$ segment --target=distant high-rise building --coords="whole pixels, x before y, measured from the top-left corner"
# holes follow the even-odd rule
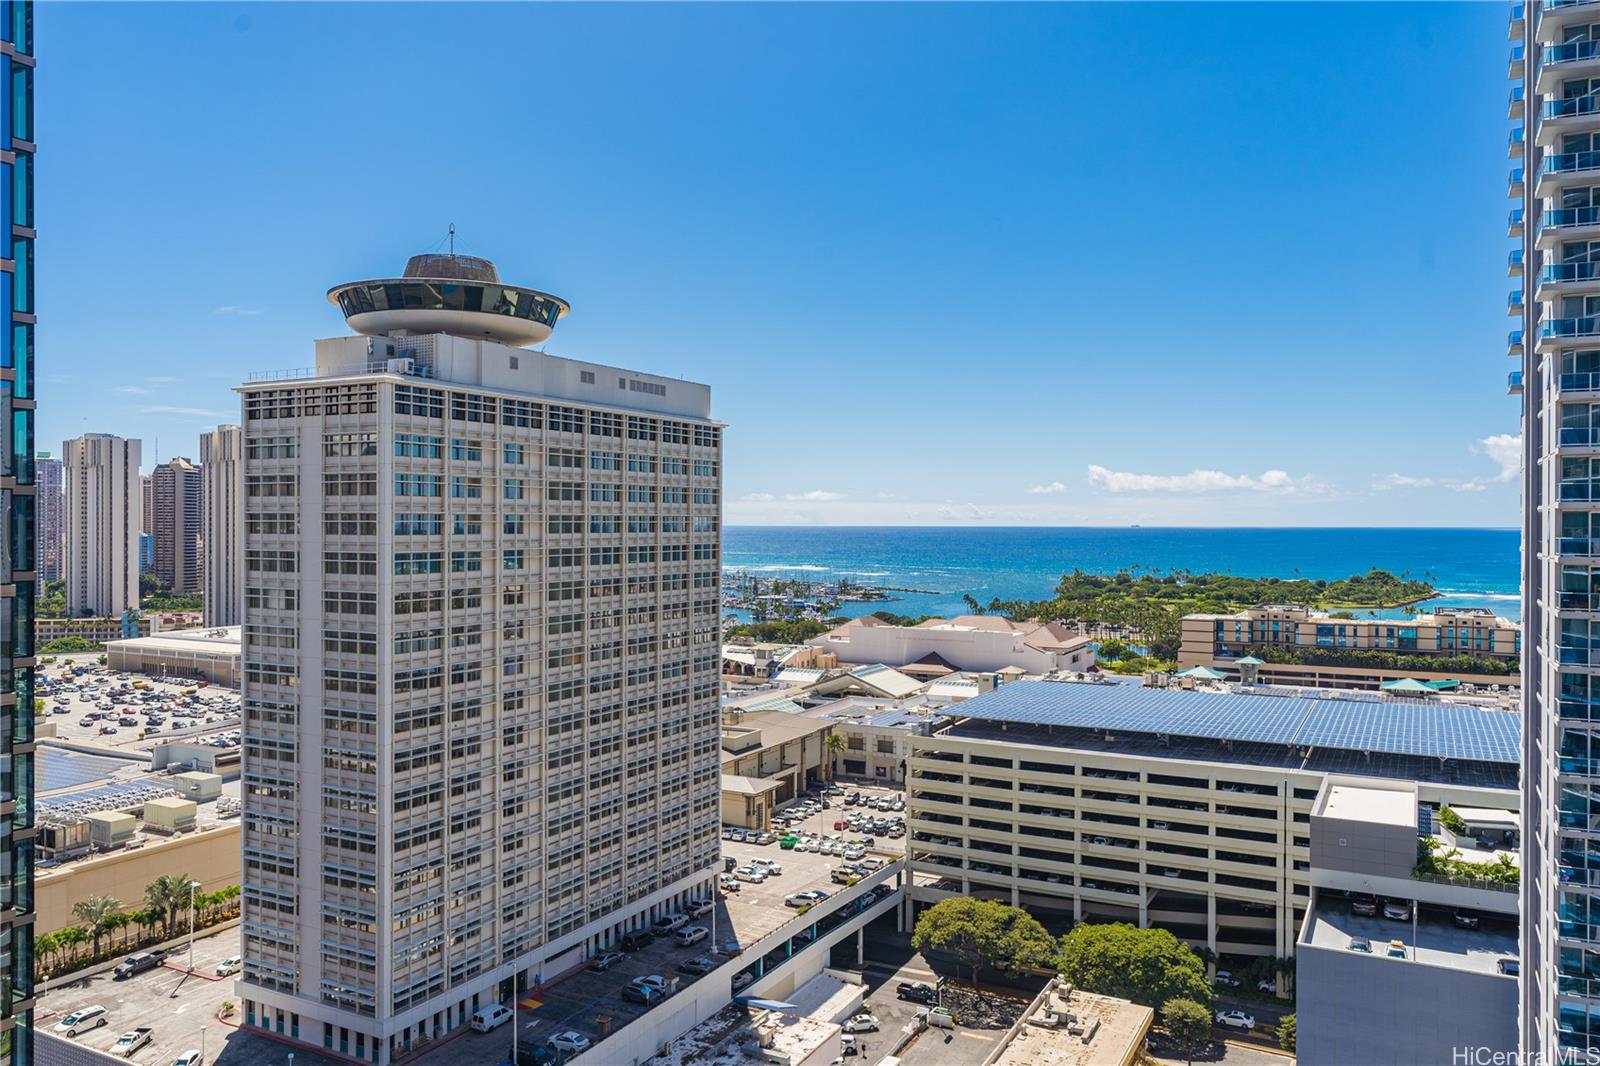
[[[0,1066],[23,1066],[34,1062],[31,1025],[34,996],[34,663],[33,626],[38,585],[37,508],[35,476],[35,324],[34,111],[33,4],[27,0],[6,0],[0,7],[0,106],[7,131],[0,155],[0,202],[7,206],[0,236],[9,327],[0,331],[0,364],[7,380],[0,392],[0,424],[6,425],[9,462],[0,478],[0,499],[10,511],[0,530],[6,548],[0,555],[0,612],[7,636],[0,644],[0,673],[10,697],[0,709],[0,765],[0,803],[7,805],[0,842],[0,1029]]]
[[[242,1010],[246,1021],[381,1065],[463,1024],[477,1006],[505,1001],[712,889],[720,846],[719,676],[721,427],[711,420],[708,386],[528,350],[547,338],[567,304],[544,293],[499,282],[493,264],[461,255],[414,256],[401,278],[340,285],[331,294],[358,335],[317,341],[315,377],[244,385],[244,521]]]
[[[201,435],[199,451],[203,483],[202,493],[204,513],[202,526],[205,624],[209,626],[231,626],[240,624],[242,618],[243,504],[243,436],[239,425],[223,425]]]
[[[66,442],[63,449],[66,486],[64,576],[69,614],[108,616],[139,606],[139,507],[141,442],[103,434],[89,434]]]
[[[200,468],[187,458],[177,457],[155,467],[150,478],[154,509],[154,523],[145,530],[154,536],[154,572],[174,595],[196,594],[201,590],[201,566],[200,545],[202,518],[202,480]]]
[[[156,511],[154,499],[154,483],[152,475],[140,475],[140,503],[138,519],[138,529],[153,535],[156,521]],[[153,567],[153,554],[151,565]]]
[[[38,581],[43,583],[61,580],[64,527],[64,474],[62,461],[45,452],[39,454],[36,460],[35,492],[37,525]]]

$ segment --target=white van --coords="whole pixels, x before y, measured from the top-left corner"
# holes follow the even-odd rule
[[[91,1005],[72,1012],[54,1026],[54,1032],[70,1037],[91,1029],[102,1027],[107,1024],[106,1007],[99,1005]]]
[[[679,929],[676,934],[677,943],[681,946],[691,946],[698,943],[709,935],[709,929],[704,926],[694,925]]]
[[[502,1004],[494,1004],[479,1009],[472,1014],[470,1021],[470,1028],[475,1031],[482,1032],[488,1032],[513,1019],[513,1012]]]

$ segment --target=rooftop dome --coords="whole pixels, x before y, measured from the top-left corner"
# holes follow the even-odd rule
[[[340,307],[350,328],[360,334],[376,336],[441,333],[464,337],[482,338],[514,346],[534,345],[548,339],[557,321],[571,309],[565,300],[540,291],[501,283],[495,265],[487,259],[450,253],[430,253],[410,257],[401,277],[345,283],[329,290],[328,299]]]

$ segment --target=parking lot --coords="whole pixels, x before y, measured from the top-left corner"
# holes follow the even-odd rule
[[[123,980],[115,980],[110,970],[53,987],[40,996],[34,1022],[40,1030],[50,1031],[70,1012],[92,1004],[107,1007],[106,1024],[73,1038],[77,1044],[107,1052],[123,1032],[147,1026],[153,1030],[151,1042],[131,1056],[130,1062],[166,1066],[184,1052],[201,1049],[201,1026],[205,1026],[205,1062],[229,1066],[282,1061],[288,1047],[258,1033],[233,1028],[215,1017],[225,1000],[239,1006],[234,977],[214,978],[214,968],[224,958],[239,953],[239,933],[236,927],[195,940],[194,960],[199,976],[187,975],[188,951],[180,946],[169,958],[169,964]],[[298,1066],[334,1066],[335,1060],[295,1049]],[[243,1018],[236,1012],[230,1021],[239,1025]]]
[[[148,750],[163,740],[208,738],[218,747],[238,747],[239,697],[236,691],[198,681],[159,680],[141,675],[112,671],[97,664],[98,654],[59,655],[56,662],[38,670],[37,694],[47,705],[46,715],[58,738],[109,747]],[[84,668],[84,674],[72,674],[73,668]]]

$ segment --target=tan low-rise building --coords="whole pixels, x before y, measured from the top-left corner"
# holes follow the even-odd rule
[[[52,932],[78,923],[72,912],[73,902],[97,896],[108,896],[120,900],[127,909],[143,907],[145,888],[163,874],[186,874],[199,882],[201,894],[241,884],[240,822],[233,820],[214,822],[176,836],[145,838],[137,847],[124,846],[38,871],[35,884],[36,932]]]
[[[179,630],[106,643],[107,663],[110,669],[159,677],[171,676],[198,679],[235,689],[240,685],[241,627]]]
[[[797,705],[784,698],[769,699],[748,708],[724,708],[723,715],[721,754],[723,824],[766,829],[774,809],[790,800],[811,785],[826,779],[832,757],[827,748],[827,737],[833,732],[834,722],[804,716]]]
[[[1378,688],[1382,683],[1409,677],[1425,681],[1456,681],[1477,686],[1519,685],[1521,626],[1484,608],[1437,608],[1433,613],[1407,618],[1344,618],[1298,605],[1262,605],[1229,614],[1192,613],[1181,620],[1180,668],[1203,666],[1233,674],[1240,671],[1240,660],[1254,660],[1254,679],[1263,683],[1353,688]],[[1498,665],[1504,669],[1464,672],[1445,661],[1467,658]],[[1437,669],[1429,669],[1427,659],[1440,659]],[[1386,657],[1407,657],[1404,664]]]

